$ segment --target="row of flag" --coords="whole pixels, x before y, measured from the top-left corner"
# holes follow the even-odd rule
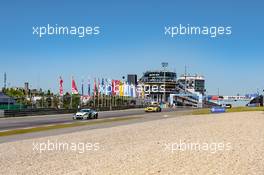
[[[86,95],[84,93],[84,83],[82,80],[81,94],[79,93],[76,82],[75,82],[74,78],[72,78],[71,83],[71,94],[80,94],[80,95],[89,97],[94,96],[107,95],[116,96],[120,96],[137,97],[141,96],[144,94],[136,92],[136,86],[119,80],[114,80],[103,78],[100,81],[99,77],[98,79],[95,78],[93,82],[93,89],[91,92],[91,82],[89,79],[87,84],[88,90]],[[59,92],[60,96],[63,96],[64,92],[63,85],[63,81],[62,77],[60,77],[59,82],[60,86],[59,88]]]

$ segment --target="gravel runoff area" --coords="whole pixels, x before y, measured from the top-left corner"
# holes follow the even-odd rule
[[[221,174],[226,175],[233,174],[248,175],[255,174],[264,175],[264,112],[244,112],[242,113],[231,113],[190,116],[184,116],[172,118],[168,117],[162,120],[158,120],[147,122],[109,128],[91,130],[56,136],[0,144],[0,174],[104,174],[118,174],[122,175],[129,174],[199,174],[203,175],[212,174],[216,175]]]

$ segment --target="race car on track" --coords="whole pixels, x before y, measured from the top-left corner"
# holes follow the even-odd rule
[[[98,117],[98,112],[92,109],[82,109],[76,113],[73,117],[74,120],[81,119],[81,120],[86,119],[86,120],[91,119],[97,119]]]
[[[145,108],[145,112],[161,112],[161,107],[158,105],[151,105]]]

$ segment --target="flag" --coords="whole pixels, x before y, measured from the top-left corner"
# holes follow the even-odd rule
[[[125,90],[126,96],[129,96],[130,98],[131,94],[131,87],[127,82],[125,85],[126,92]]]
[[[78,94],[78,90],[74,79],[72,77],[72,94]]]
[[[135,98],[137,97],[136,91],[136,87],[137,86],[133,85],[132,86],[131,96]]]
[[[137,91],[135,92],[137,92],[137,96],[141,98],[144,98],[145,94],[144,93],[144,88],[143,84],[139,84],[137,87]]]
[[[127,83],[125,81],[123,85],[123,90],[124,96],[129,96],[129,87]]]
[[[98,77],[98,96],[100,96],[100,79]]]
[[[104,78],[102,78],[100,90],[100,93],[103,94],[105,93],[105,83]]]
[[[106,95],[112,95],[112,80],[111,79],[107,79],[106,84]]]
[[[81,90],[82,92],[82,96],[84,96],[84,83],[82,79],[82,85]]]
[[[59,82],[60,83],[59,92],[60,96],[63,96],[63,81],[62,77],[60,77]]]
[[[113,96],[118,95],[120,94],[120,80],[112,80],[112,95],[115,95]]]
[[[90,85],[90,79],[88,79],[88,95],[90,98],[90,92],[91,94],[90,90],[91,92]]]
[[[96,77],[94,80],[94,91],[93,89],[94,93],[94,96],[98,95],[97,94],[97,88]]]
[[[121,82],[119,82],[119,96],[124,96],[124,84]]]
[[[117,80],[112,80],[112,95],[115,96],[116,94],[116,88],[115,81]]]

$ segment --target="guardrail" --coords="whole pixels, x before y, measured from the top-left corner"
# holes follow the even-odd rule
[[[35,109],[30,109],[12,110],[6,110],[2,111],[2,116],[1,113],[1,109],[0,112],[0,117],[12,117],[29,116],[46,115],[64,114],[73,113],[77,112],[77,109],[61,109],[43,108],[37,108]],[[112,110],[121,110],[137,108],[141,108],[145,107],[142,105],[138,106],[132,105],[134,106],[118,106],[112,107],[111,111]],[[108,107],[99,107],[101,108],[97,108],[94,110],[101,111],[110,111],[110,108]],[[86,108],[91,108],[89,107],[83,107]]]
[[[48,109],[42,108],[44,109],[29,109],[13,110],[4,110],[4,117],[12,117],[29,116],[44,115],[59,114],[63,114],[72,113],[76,111],[77,110],[71,109]]]

